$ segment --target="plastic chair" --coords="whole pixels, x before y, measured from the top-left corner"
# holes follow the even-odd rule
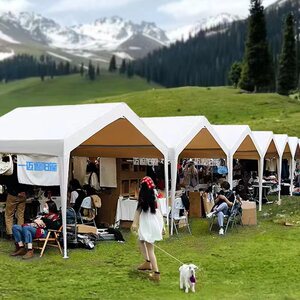
[[[92,200],[91,196],[87,196],[89,197],[85,197],[82,202],[78,213],[81,223],[83,224],[96,226],[95,220],[96,212],[92,205]]]
[[[38,244],[33,248],[41,250],[40,257],[42,257],[47,246],[58,248],[61,254],[62,254],[62,250],[61,246],[59,242],[59,237],[62,230],[62,226],[57,230],[55,230],[49,229],[46,237],[44,238],[37,238],[32,241]],[[40,246],[40,243],[42,243],[42,246]]]
[[[182,202],[182,199],[180,198],[176,198],[173,204],[173,224],[176,234],[178,234],[179,222],[184,220],[185,226],[187,226],[189,232],[191,235],[191,232],[188,220],[188,214]],[[180,215],[180,211],[183,210],[183,215]],[[171,213],[171,218],[172,216],[172,211]]]

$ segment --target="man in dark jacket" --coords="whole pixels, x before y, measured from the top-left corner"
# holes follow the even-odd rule
[[[13,219],[16,212],[17,221],[18,225],[22,225],[24,222],[24,216],[26,201],[26,193],[28,190],[28,186],[19,183],[17,175],[17,169],[16,156],[14,159],[13,174],[9,176],[5,176],[5,180],[4,182],[7,188],[7,194],[8,192],[6,203],[5,215],[6,231],[8,238],[12,238]]]

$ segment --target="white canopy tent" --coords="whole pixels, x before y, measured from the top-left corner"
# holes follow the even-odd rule
[[[253,137],[256,142],[256,143],[260,149],[261,155],[259,167],[259,211],[261,211],[262,207],[262,184],[264,165],[264,159],[268,158],[272,158],[276,157],[278,159],[279,155],[273,137],[273,132],[271,131],[252,131]]]
[[[161,140],[149,130],[136,114],[125,103],[115,103],[113,104],[98,104],[82,105],[17,108],[0,118],[0,153],[30,154],[37,155],[45,155],[58,157],[59,164],[58,169],[60,176],[60,190],[62,202],[63,233],[64,247],[64,258],[67,258],[66,212],[69,163],[71,150],[77,155],[91,155],[115,157],[162,157],[168,162],[168,153],[167,148]],[[168,179],[167,166],[165,170]]]
[[[293,178],[295,170],[295,161],[297,153],[299,150],[299,142],[297,137],[288,137],[288,141],[289,147],[291,151],[290,169],[290,177],[291,181],[290,192],[291,197],[293,192],[294,187],[293,182]]]
[[[282,159],[285,158],[290,159],[291,157],[291,153],[290,148],[288,142],[288,136],[285,134],[274,134],[274,140],[276,147],[278,151],[279,157],[277,163],[277,172],[279,188],[278,197],[278,203],[280,206],[281,202],[281,197],[280,199],[281,193],[281,181],[282,163]]]
[[[189,116],[187,117],[170,117],[148,118],[144,118],[142,119],[146,124],[168,147],[168,155],[171,162],[171,198],[172,204],[175,199],[177,169],[178,157],[197,158],[226,158],[228,151],[225,145],[220,139],[206,118],[202,116]],[[171,234],[173,234],[173,223],[171,229]]]
[[[261,156],[262,157],[260,150],[254,139],[251,131],[248,125],[213,125],[213,127],[229,151],[227,159],[228,173],[228,181],[231,187],[233,186],[233,159],[252,159],[260,161]]]

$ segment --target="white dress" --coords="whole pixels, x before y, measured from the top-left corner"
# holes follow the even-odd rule
[[[163,217],[159,209],[156,209],[156,214],[152,214],[150,210],[149,208],[147,212],[142,211],[140,215],[139,222],[139,228],[138,232],[139,240],[148,242],[149,243],[153,243],[156,241],[162,240],[163,222]]]

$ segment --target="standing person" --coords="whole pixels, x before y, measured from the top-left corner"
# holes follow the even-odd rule
[[[138,206],[135,215],[135,217],[131,228],[134,232],[138,231],[139,246],[142,254],[145,260],[138,268],[138,270],[153,270],[149,275],[151,280],[158,281],[160,280],[160,274],[158,266],[156,257],[154,251],[154,245],[155,241],[162,240],[163,229],[164,227],[163,222],[163,218],[161,212],[157,208],[156,202],[155,191],[154,190],[155,186],[151,178],[146,176],[142,179],[139,193],[138,202]]]
[[[24,215],[26,203],[26,192],[28,192],[28,186],[23,184],[19,183],[17,175],[17,160],[16,156],[13,156],[13,174],[9,176],[5,176],[5,184],[7,188],[7,194],[8,192],[6,203],[5,215],[6,231],[8,239],[12,239],[12,235],[13,219],[16,212],[17,224],[21,226],[24,222]]]

